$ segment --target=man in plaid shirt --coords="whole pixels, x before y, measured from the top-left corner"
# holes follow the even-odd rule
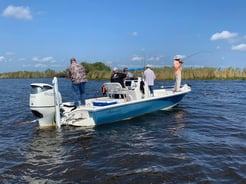
[[[85,99],[84,95],[85,91],[85,86],[86,82],[88,82],[86,75],[86,73],[85,69],[82,65],[77,63],[75,58],[71,58],[70,61],[70,65],[68,69],[67,70],[68,78],[71,80],[72,84],[72,91],[74,102],[74,106],[76,107],[80,105],[80,104],[83,105],[85,104]]]

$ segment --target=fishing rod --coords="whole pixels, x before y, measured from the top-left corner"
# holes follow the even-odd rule
[[[207,51],[201,50],[203,51],[198,51],[191,54],[187,56],[181,57],[181,59],[182,65],[184,62],[184,60],[188,59],[199,54],[209,52],[209,53],[213,51]],[[191,85],[188,79],[188,85],[191,86]]]
[[[198,51],[193,53],[189,55],[184,57],[183,60],[184,60],[191,57],[195,56],[202,53],[210,53],[213,51],[207,51],[209,50],[206,51],[202,50],[204,51]]]
[[[183,64],[184,62],[184,60],[186,60],[190,58],[199,54],[209,52],[213,52],[211,51],[207,51],[201,50],[203,51],[199,51],[189,54],[188,56],[182,55],[177,55],[172,59],[179,58],[181,63]],[[188,85],[191,86],[190,82],[188,80]],[[160,86],[162,87],[160,88],[164,88],[164,84]],[[170,60],[169,62],[171,62]]]
[[[180,54],[176,55],[173,57],[169,55],[170,56],[165,57],[162,61],[158,62],[156,66],[161,67],[172,67],[172,63],[176,56],[180,56],[181,61],[183,61],[183,63],[188,59],[189,59],[197,55],[204,53],[210,53],[214,51],[206,50],[200,50],[202,51],[197,51],[190,54],[186,56],[187,55],[182,55]]]

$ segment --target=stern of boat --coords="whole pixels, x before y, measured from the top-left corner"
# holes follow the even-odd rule
[[[31,87],[31,92],[29,98],[29,103],[30,109],[34,116],[38,118],[38,122],[40,127],[53,126],[55,126],[55,116],[56,110],[55,106],[56,106],[54,93],[53,86],[48,84],[42,83],[34,83],[30,85]],[[61,100],[62,101],[60,93],[59,94],[59,100],[61,104]]]

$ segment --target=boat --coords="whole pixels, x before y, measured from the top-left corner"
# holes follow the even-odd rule
[[[151,95],[148,87],[141,77],[133,78],[124,80],[125,88],[122,87],[119,83],[113,82],[107,82],[103,84],[106,91],[105,95],[95,98],[85,99],[85,105],[81,105],[77,107],[74,106],[73,102],[62,102],[62,97],[60,91],[59,93],[58,78],[54,77],[51,84],[43,83],[34,83],[30,84],[31,88],[29,103],[30,109],[34,116],[36,116],[40,127],[55,126],[58,128],[65,125],[80,126],[94,126],[122,121],[131,118],[144,115],[159,110],[167,110],[179,104],[183,97],[191,91],[191,86],[187,84],[182,85],[179,92],[173,92],[173,87],[162,87],[158,89],[154,89],[154,95]]]

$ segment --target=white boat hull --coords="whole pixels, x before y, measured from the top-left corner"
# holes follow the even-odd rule
[[[186,93],[182,93],[176,95],[160,97],[153,97],[150,99],[141,100],[119,104],[112,105],[103,107],[95,107],[97,108],[92,107],[90,108],[82,106],[71,112],[68,114],[82,118],[77,120],[75,124],[74,118],[72,121],[66,120],[65,122],[70,125],[83,126],[91,126],[105,124],[119,121],[146,114],[146,113],[150,113],[159,110],[165,110],[171,108],[179,103],[182,99]],[[82,113],[84,111],[88,112],[88,114]]]
[[[179,103],[185,95],[191,91],[191,89],[187,84],[182,87],[180,92],[173,92],[172,89],[160,89],[154,90],[154,97],[150,96],[147,85],[146,84],[144,88],[146,93],[143,94],[140,89],[140,83],[141,79],[137,79],[139,80],[135,80],[136,86],[132,89],[126,89],[111,83],[107,83],[108,90],[107,97],[94,98],[86,100],[86,105],[78,106],[75,110],[70,102],[66,103],[54,103],[59,105],[60,110],[59,114],[55,111],[53,115],[49,114],[43,116],[50,116],[48,117],[39,119],[40,125],[41,127],[45,121],[50,121],[53,117],[53,121],[55,121],[54,117],[59,115],[59,125],[87,126],[93,126],[116,122],[153,112],[159,110],[165,110],[171,108]],[[115,94],[124,96],[124,98],[115,98]],[[49,122],[44,123],[49,125]]]

